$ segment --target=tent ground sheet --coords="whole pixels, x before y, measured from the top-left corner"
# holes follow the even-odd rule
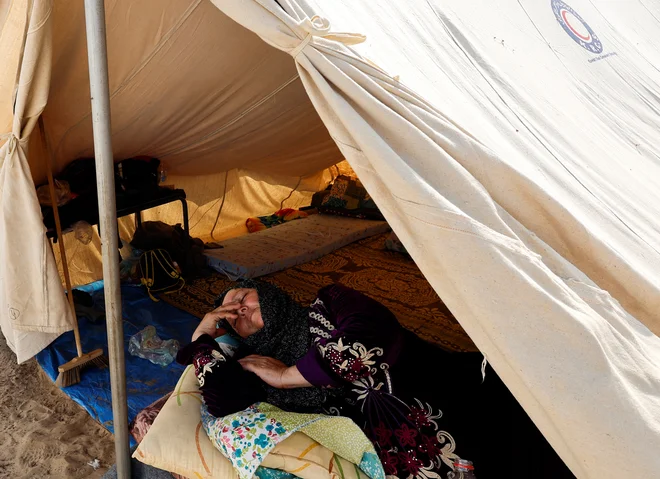
[[[196,317],[164,302],[153,302],[142,287],[127,285],[122,285],[122,306],[124,333],[124,339],[129,421],[133,420],[138,412],[164,395],[172,391],[184,369],[174,361],[165,367],[156,364],[128,353],[129,338],[147,326],[153,325],[161,339],[177,339],[182,347],[188,342],[199,321]],[[82,370],[80,383],[64,388],[63,391],[86,410],[89,414],[112,433],[114,429],[113,424],[109,368],[102,369],[92,366]],[[58,374],[58,366],[74,358],[76,354],[73,331],[62,335],[48,347],[37,355],[37,362],[54,382]],[[107,355],[107,334],[105,320],[91,321],[85,317],[79,316],[80,331],[84,353],[101,347]],[[80,288],[92,294],[96,309],[103,311],[103,282],[97,282]]]

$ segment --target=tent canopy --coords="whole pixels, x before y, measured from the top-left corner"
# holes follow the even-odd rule
[[[449,1],[274,0],[117,0],[106,4],[114,153],[117,159],[143,154],[160,157],[181,181],[209,197],[226,195],[223,172],[241,167],[240,176],[285,183],[303,175],[309,189],[322,182],[322,170],[346,157],[429,281],[563,459],[578,477],[654,477],[660,470],[660,268],[660,70],[660,7],[649,0]],[[24,357],[68,327],[54,260],[46,247],[32,183],[43,178],[43,155],[32,131],[41,110],[54,148],[56,172],[72,159],[93,154],[82,6],[78,1],[3,1],[0,8],[0,57],[8,67],[0,75],[0,123],[8,134],[0,153],[0,295],[2,332],[25,344]],[[235,200],[275,189],[236,181]],[[11,213],[11,201],[25,204],[29,214]]]

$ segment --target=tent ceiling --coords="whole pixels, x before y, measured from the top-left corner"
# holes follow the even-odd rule
[[[165,162],[169,171],[182,175],[200,175],[240,168],[298,176],[316,172],[341,160],[341,155],[318,116],[302,86],[290,56],[266,44],[254,34],[235,23],[209,2],[197,0],[155,0],[143,1],[117,0],[106,4],[114,156],[118,159],[140,155],[153,155]],[[54,1],[53,22],[53,70],[50,96],[44,118],[55,151],[57,171],[75,158],[93,156],[92,130],[83,3],[78,1]],[[42,176],[39,164],[32,164],[35,180]]]

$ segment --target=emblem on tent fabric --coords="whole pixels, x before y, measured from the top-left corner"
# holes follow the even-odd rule
[[[595,54],[600,54],[603,50],[603,45],[597,36],[591,28],[575,10],[561,0],[551,0],[552,8],[557,20],[565,31],[574,41],[587,50]]]

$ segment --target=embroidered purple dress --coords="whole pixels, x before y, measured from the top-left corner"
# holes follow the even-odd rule
[[[297,362],[298,369],[308,382],[320,388],[342,388],[343,394],[328,395],[334,400],[325,407],[327,413],[351,417],[374,443],[387,474],[401,478],[446,478],[458,457],[473,461],[479,478],[500,477],[510,460],[525,464],[524,477],[573,477],[492,370],[488,368],[485,381],[481,373],[482,355],[470,353],[448,353],[427,343],[403,328],[392,313],[383,305],[351,289],[338,285],[322,288],[309,310],[309,326],[314,338],[309,352]]]
[[[265,401],[287,410],[305,412],[309,408],[352,418],[374,444],[387,474],[402,479],[447,479],[457,458],[473,461],[477,478],[538,478],[557,479],[574,477],[559,458],[492,369],[486,367],[485,379],[481,373],[482,357],[479,353],[449,353],[422,340],[401,326],[394,315],[382,304],[342,285],[331,285],[320,290],[314,303],[307,309],[282,300],[284,293],[266,284],[242,285],[259,288],[263,317],[267,319],[272,334],[284,332],[271,354],[282,354],[286,341],[302,346],[290,364],[296,364],[304,378],[318,389],[306,388],[277,390],[265,384],[253,374],[243,370],[235,360],[225,357],[216,341],[206,334],[179,351],[176,359],[183,364],[194,364],[205,404],[212,415],[219,417],[241,410],[256,402]],[[290,322],[273,327],[271,321]],[[304,344],[295,343],[301,335],[305,337]],[[241,357],[251,352],[242,350],[235,357]],[[281,305],[280,309],[269,307],[270,303]]]

